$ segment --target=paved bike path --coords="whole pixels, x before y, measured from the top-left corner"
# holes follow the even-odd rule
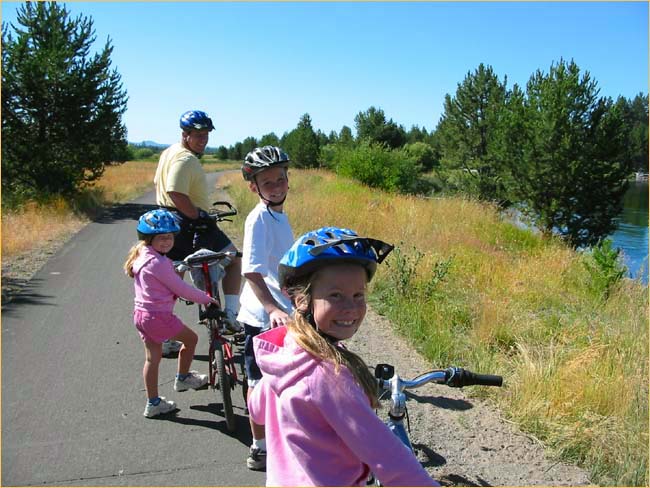
[[[162,419],[145,419],[142,415],[145,399],[142,381],[143,349],[140,339],[132,324],[133,283],[121,270],[126,254],[135,239],[136,218],[154,204],[153,192],[129,204],[117,207],[83,229],[46,263],[20,295],[2,308],[2,486],[48,485],[83,486],[259,486],[265,483],[265,474],[249,471],[244,464],[251,438],[239,388],[232,394],[240,429],[233,435],[227,433],[217,394],[210,389],[177,393],[172,390],[176,359],[163,359],[160,370],[160,394],[177,402],[180,412]],[[197,309],[179,303],[175,310],[200,336],[193,368],[207,373],[205,331],[195,324]],[[217,175],[211,174],[211,185]]]

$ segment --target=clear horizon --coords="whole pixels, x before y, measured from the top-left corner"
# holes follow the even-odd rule
[[[491,66],[502,81],[507,75],[508,87],[525,84],[537,69],[547,73],[552,63],[572,59],[597,82],[602,96],[634,98],[638,93],[648,94],[648,3],[644,2],[276,2],[73,2],[65,4],[73,18],[81,15],[92,18],[96,35],[94,49],[101,49],[109,37],[113,46],[112,65],[120,74],[129,99],[124,119],[130,142],[150,141],[168,145],[180,139],[179,114],[190,109],[204,110],[213,118],[217,130],[210,137],[209,147],[227,146],[272,132],[279,136],[295,128],[302,114],[309,113],[314,128],[328,134],[346,125],[354,131],[354,116],[372,106],[381,108],[388,118],[408,129],[415,125],[433,131],[442,113],[445,94],[454,95],[458,84],[481,63]],[[16,25],[16,12],[21,2],[1,2],[2,20]]]

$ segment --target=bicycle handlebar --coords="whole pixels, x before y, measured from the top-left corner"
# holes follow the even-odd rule
[[[215,221],[220,222],[226,219],[226,217],[234,216],[238,213],[235,207],[230,204],[229,202],[225,201],[217,201],[212,204],[213,207],[218,206],[224,206],[228,208],[228,210],[221,210],[215,209],[209,213],[208,211],[209,216],[215,219]]]
[[[434,370],[420,375],[410,380],[405,380],[401,378],[396,374],[393,366],[388,364],[378,364],[375,370],[375,376],[379,382],[380,389],[385,390],[392,390],[394,382],[399,391],[415,388],[431,382],[438,384],[442,384],[452,387],[460,388],[473,385],[492,386],[502,386],[503,382],[503,378],[497,375],[483,374],[478,374],[462,368],[450,367],[446,369]]]
[[[242,253],[239,251],[225,251],[221,252],[214,252],[205,255],[188,257],[179,262],[190,267],[197,267],[201,265],[205,262],[209,264],[215,263],[225,259],[228,259],[234,257],[242,257]]]

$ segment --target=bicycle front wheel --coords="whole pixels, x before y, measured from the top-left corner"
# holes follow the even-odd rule
[[[226,421],[226,425],[229,432],[233,432],[236,427],[231,394],[232,389],[231,378],[226,367],[223,348],[222,344],[218,343],[215,346],[215,361],[216,371],[219,388],[223,402],[223,408]]]

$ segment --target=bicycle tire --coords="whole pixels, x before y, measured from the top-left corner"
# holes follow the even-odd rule
[[[231,382],[231,378],[226,368],[223,348],[221,344],[217,343],[214,348],[217,379],[219,388],[223,402],[223,408],[228,432],[233,432],[236,428],[236,423],[233,408],[231,393],[232,387]]]

